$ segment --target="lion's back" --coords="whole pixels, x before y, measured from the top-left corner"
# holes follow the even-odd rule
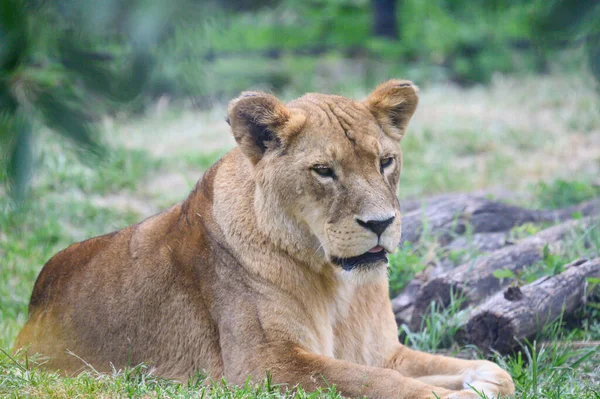
[[[62,344],[65,338],[61,314],[69,311],[69,306],[63,306],[69,301],[69,297],[66,293],[74,286],[78,286],[84,272],[94,258],[108,247],[119,232],[113,232],[73,244],[59,252],[46,262],[36,280],[32,293],[29,305],[29,319],[19,334],[14,345],[15,349],[28,348],[29,354],[38,353],[53,357],[57,355],[62,355],[68,348]],[[64,370],[72,367],[74,359],[67,362],[61,362],[60,367]],[[54,361],[50,360],[51,366]]]
[[[47,306],[53,302],[56,298],[61,286],[65,286],[71,278],[76,278],[76,273],[83,267],[89,264],[92,258],[108,246],[112,239],[118,232],[115,231],[107,234],[91,238],[81,242],[75,243],[57,253],[45,264],[37,278],[33,289],[29,305],[29,314],[34,313],[38,308]]]
[[[204,282],[198,279],[189,263],[177,258],[188,255],[173,251],[183,241],[194,238],[201,247],[206,244],[203,237],[181,236],[181,203],[140,223],[115,232],[74,244],[58,253],[45,264],[34,286],[29,309],[29,319],[16,340],[15,349],[26,347],[30,354],[39,353],[52,359],[44,365],[70,374],[82,369],[82,358],[100,371],[110,371],[113,365],[118,368],[145,362],[157,365],[161,375],[172,377],[186,376],[197,369],[207,368],[219,369],[220,354],[213,338],[218,335],[203,303],[206,292],[201,291]],[[209,279],[210,267],[206,265],[203,279]],[[198,255],[198,246],[190,244],[183,247],[195,247],[194,257]],[[175,365],[172,361],[173,355],[180,360]]]

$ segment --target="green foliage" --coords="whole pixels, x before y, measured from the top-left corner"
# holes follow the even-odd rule
[[[416,274],[424,269],[426,265],[423,255],[420,250],[414,249],[412,243],[408,242],[389,256],[389,291],[392,296],[400,291],[413,279]]]
[[[573,259],[577,257],[584,257],[593,258],[600,254],[600,219],[595,219],[590,225],[582,229],[582,228],[575,229],[566,240],[567,245],[565,245],[563,251],[566,257]]]
[[[41,154],[38,162],[49,168],[49,178],[46,182],[39,185],[39,189],[58,190],[63,190],[68,187],[73,187],[87,194],[105,194],[123,191],[134,191],[145,176],[160,169],[163,162],[155,159],[146,152],[141,150],[126,150],[117,146],[108,150],[101,161],[94,161],[94,169],[89,159],[84,159],[85,166],[81,168],[68,167],[77,161],[71,154],[61,154],[48,151]]]
[[[191,98],[199,106],[231,98],[244,89],[255,88],[286,93],[313,91],[338,92],[348,89],[348,70],[354,87],[369,87],[389,76],[405,76],[419,81],[448,79],[465,84],[488,82],[494,73],[536,69],[539,59],[537,33],[555,25],[549,6],[539,1],[499,1],[478,3],[443,0],[430,1],[403,0],[398,8],[399,42],[371,37],[371,5],[367,0],[261,1],[262,7],[252,7],[246,2],[205,2],[134,0],[119,2],[2,0],[3,13],[0,23],[5,35],[0,51],[0,104],[4,112],[0,116],[0,180],[21,194],[34,166],[32,149],[40,127],[47,127],[94,153],[100,153],[102,147],[95,127],[98,116],[108,111],[139,111],[153,98],[164,95]],[[431,185],[444,185],[453,180],[456,189],[471,186],[453,179],[441,160],[439,168],[433,167]],[[484,154],[489,148],[484,140],[462,150],[468,155]],[[595,31],[588,16],[574,26],[589,36]],[[514,43],[525,43],[526,51],[516,49]],[[590,51],[591,59],[600,52]]]
[[[102,149],[94,121],[107,110],[132,101],[140,94],[151,72],[150,51],[160,33],[160,24],[154,21],[152,32],[137,28],[136,9],[144,2],[127,2],[129,14],[121,14],[122,10],[114,2],[112,10],[102,4],[90,1],[78,2],[65,1],[59,6],[50,2],[28,2],[24,0],[1,0],[0,29],[3,33],[0,55],[0,103],[2,110],[0,125],[0,182],[8,186],[11,193],[22,198],[26,184],[32,173],[33,159],[32,146],[41,127],[45,127],[73,142],[87,156],[98,156]],[[145,2],[144,9],[150,18],[156,10],[156,2]],[[117,24],[122,29],[134,29],[125,35],[113,31]],[[162,18],[169,18],[168,10],[161,5]],[[111,46],[118,46],[118,52],[109,51]],[[108,27],[114,28],[112,33],[104,31]],[[116,22],[127,20],[131,25]]]
[[[449,70],[449,77],[462,83],[477,83],[489,81],[494,71],[503,72],[513,71],[516,66],[512,58],[511,41],[527,39],[530,35],[527,18],[532,6],[526,2],[497,2],[490,8],[486,2],[472,3],[439,0],[424,2],[416,0],[407,0],[402,2],[399,11],[401,38],[410,44],[413,54],[418,57],[430,57],[431,61]]]
[[[569,382],[576,378],[574,374],[575,370],[589,370],[589,364],[593,363],[594,357],[598,355],[600,347],[576,350],[559,341],[569,341],[569,336],[565,337],[557,331],[549,344],[540,346],[535,342],[527,344],[516,356],[506,359],[506,366],[511,372],[520,398],[583,398],[598,398],[597,394],[592,385],[583,384],[579,386],[570,386]]]
[[[558,253],[552,253],[548,245],[545,245],[542,251],[542,260],[534,264],[516,272],[507,268],[495,270],[493,274],[495,278],[502,279],[514,280],[515,284],[522,286],[533,282],[543,277],[550,277],[561,273],[564,271],[564,267],[571,259],[564,254]]]
[[[443,348],[449,348],[456,343],[455,340],[457,334],[464,325],[465,319],[464,314],[461,309],[465,299],[450,292],[450,304],[444,308],[440,308],[435,301],[431,303],[426,312],[421,323],[421,328],[417,331],[411,331],[405,324],[400,327],[405,336],[404,343],[416,349],[426,351],[436,351]]]
[[[509,240],[513,241],[517,241],[523,238],[529,237],[536,234],[545,228],[550,226],[547,224],[541,224],[525,223],[518,226],[513,227],[510,231],[509,236]]]
[[[198,167],[202,169],[207,169],[211,166],[222,157],[225,153],[225,151],[215,151],[217,152],[203,153],[197,153],[190,155],[185,156],[185,160],[187,164]]]
[[[538,183],[534,188],[535,194],[541,207],[545,208],[554,209],[561,208],[576,204],[600,195],[600,188],[584,181],[569,181],[558,179],[548,183],[544,182]]]
[[[467,250],[461,249],[459,250],[453,250],[449,251],[446,255],[449,260],[456,266],[457,266],[465,262],[465,260],[469,258],[471,256],[470,255]]]
[[[545,245],[542,252],[542,260],[531,266],[523,269],[518,275],[518,280],[523,284],[528,284],[541,278],[554,276],[564,271],[564,267],[570,260],[570,259],[561,254],[551,253],[548,245]]]
[[[509,269],[505,268],[501,269],[495,270],[492,275],[498,279],[512,279],[516,277],[513,271]]]
[[[544,276],[553,276],[559,274],[563,272],[566,262],[565,258],[557,254],[552,254],[550,250],[548,245],[544,245],[543,252],[542,262],[543,268],[542,272]]]
[[[590,68],[597,81],[600,81],[600,23],[600,3],[596,0],[554,0],[540,4],[538,11],[532,21],[533,28],[538,34],[541,45],[548,49],[571,42],[582,41],[585,47]]]
[[[371,36],[372,11],[370,2],[365,0],[323,0],[304,2],[287,0],[274,7],[267,7],[233,13],[217,9],[201,24],[185,24],[177,26],[168,42],[158,47],[154,53],[158,67],[148,89],[153,93],[166,92],[176,96],[190,96],[201,101],[230,98],[242,90],[252,87],[278,91],[340,91],[336,86],[347,87],[348,81],[337,82],[340,78],[340,69],[353,69],[353,83],[370,87],[389,76],[407,76],[416,80],[449,79],[463,84],[488,83],[493,74],[536,70],[538,54],[530,49],[535,36],[531,17],[541,9],[540,2],[500,1],[491,6],[486,3],[467,3],[444,0],[427,1],[405,0],[399,3],[397,18],[400,40],[396,41]],[[513,45],[517,42],[527,42],[528,50],[519,50]]]
[[[594,291],[596,288],[596,287],[600,286],[600,278],[590,277],[587,279],[587,283],[589,284],[588,288],[590,291]]]

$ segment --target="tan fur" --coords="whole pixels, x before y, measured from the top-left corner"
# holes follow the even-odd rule
[[[358,397],[418,399],[438,396],[448,398],[476,398],[469,384],[492,395],[513,393],[511,377],[491,362],[458,360],[410,350],[398,343],[397,330],[389,299],[385,261],[359,265],[353,270],[343,270],[336,258],[354,258],[379,245],[392,252],[400,239],[400,213],[396,194],[401,164],[399,142],[417,105],[417,89],[411,82],[393,80],[378,87],[363,103],[332,95],[310,94],[284,105],[271,95],[256,92],[244,93],[229,105],[229,121],[238,146],[210,168],[185,201],[136,225],[73,245],[53,257],[43,268],[33,290],[29,318],[14,347],[45,355],[48,367],[70,374],[81,371],[85,361],[100,372],[145,362],[159,375],[182,380],[198,370],[206,370],[211,377],[240,385],[250,376],[259,382],[269,371],[275,382],[312,389],[334,383],[344,395]],[[394,219],[380,237],[357,221]],[[324,176],[323,165],[332,168],[335,177]],[[383,169],[381,161],[392,156],[390,165]]]

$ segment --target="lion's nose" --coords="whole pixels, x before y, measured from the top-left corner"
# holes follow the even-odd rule
[[[372,220],[364,221],[360,219],[356,219],[358,224],[367,229],[376,233],[378,237],[385,231],[394,220],[395,216],[390,217],[390,218],[382,220]]]

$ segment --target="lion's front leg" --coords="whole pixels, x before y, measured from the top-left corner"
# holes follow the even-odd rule
[[[244,383],[248,371],[253,376],[263,376],[266,370],[271,376],[274,383],[279,384],[283,387],[292,388],[300,386],[309,391],[334,385],[343,396],[356,398],[363,397],[368,397],[372,399],[419,399],[452,398],[453,391],[445,388],[430,385],[412,378],[405,377],[392,369],[367,366],[331,358],[312,353],[291,345],[280,346],[271,344],[252,354],[253,363],[250,370],[240,371],[234,375],[225,375],[226,379],[235,383]],[[467,399],[476,398],[471,396],[456,396],[456,398]],[[230,368],[229,372],[236,371]]]
[[[388,366],[405,376],[413,378],[430,385],[439,386],[454,390],[475,390],[485,393],[489,398],[514,394],[514,386],[511,376],[496,364],[485,360],[467,360],[431,354],[413,350],[400,345],[388,362]]]

